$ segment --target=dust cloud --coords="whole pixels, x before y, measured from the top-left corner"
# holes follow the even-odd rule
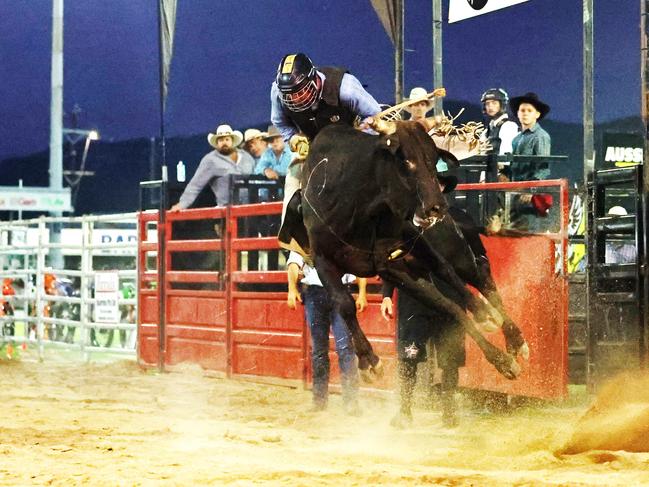
[[[591,450],[607,450],[614,451],[623,450],[629,452],[649,452],[649,371],[638,371],[625,373],[613,379],[602,387],[593,403],[576,424],[572,435],[568,441],[558,452],[564,454],[571,454],[585,452]]]

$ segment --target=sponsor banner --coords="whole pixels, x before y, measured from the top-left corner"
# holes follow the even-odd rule
[[[450,0],[449,7],[449,23],[456,22],[488,13],[528,1],[530,0]]]
[[[58,211],[62,212],[73,211],[71,203],[70,189],[54,190],[42,187],[27,187],[19,188],[15,186],[0,186],[0,211],[14,211],[18,210],[27,211]]]
[[[94,321],[98,323],[119,323],[120,318],[118,302],[119,296],[119,277],[117,272],[99,272],[95,274],[95,305],[94,309],[95,313]]]
[[[644,141],[642,135],[630,133],[619,133],[605,132],[603,136],[602,161],[601,168],[625,167],[642,164],[644,160]]]

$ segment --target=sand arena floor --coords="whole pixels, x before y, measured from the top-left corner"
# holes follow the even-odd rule
[[[0,434],[0,485],[284,485],[288,486],[393,485],[510,486],[649,485],[649,452],[601,451],[605,444],[585,445],[583,438],[573,437],[574,430],[587,408],[587,404],[528,406],[503,415],[464,408],[460,428],[443,430],[438,412],[417,410],[413,428],[394,431],[388,423],[396,408],[396,397],[362,396],[363,417],[353,419],[343,414],[339,396],[333,396],[327,413],[309,413],[310,392],[299,389],[211,377],[192,366],[165,375],[141,370],[131,361],[102,365],[20,361],[0,362],[1,405]],[[628,428],[649,439],[649,398],[636,394],[631,409],[637,421]],[[587,418],[586,428],[611,432],[616,425],[606,424],[605,408],[612,405],[605,400]],[[573,451],[587,450],[570,456],[553,453],[569,444]],[[619,391],[613,393],[619,403]]]

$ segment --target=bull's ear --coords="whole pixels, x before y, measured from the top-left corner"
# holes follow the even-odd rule
[[[400,147],[400,143],[399,139],[396,134],[389,135],[380,137],[380,142],[379,144],[381,148],[387,150],[394,155]]]
[[[451,153],[445,150],[438,148],[437,151],[440,159],[447,163],[449,167],[457,168],[461,165],[460,164],[457,158]]]

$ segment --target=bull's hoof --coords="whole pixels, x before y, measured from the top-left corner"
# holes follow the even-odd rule
[[[522,369],[513,356],[509,354],[503,354],[503,357],[494,364],[496,368],[502,375],[508,379],[512,380],[517,378],[520,374]]]
[[[412,426],[413,420],[411,411],[400,411],[391,419],[390,424],[391,426],[397,429],[404,429]]]
[[[525,341],[519,348],[516,352],[516,355],[522,357],[525,361],[529,361],[530,351],[529,346],[527,342]]]
[[[382,361],[379,358],[375,365],[367,365],[364,369],[360,365],[360,360],[359,363],[359,372],[362,380],[366,383],[373,383],[377,380],[381,379],[384,374],[384,370]]]

